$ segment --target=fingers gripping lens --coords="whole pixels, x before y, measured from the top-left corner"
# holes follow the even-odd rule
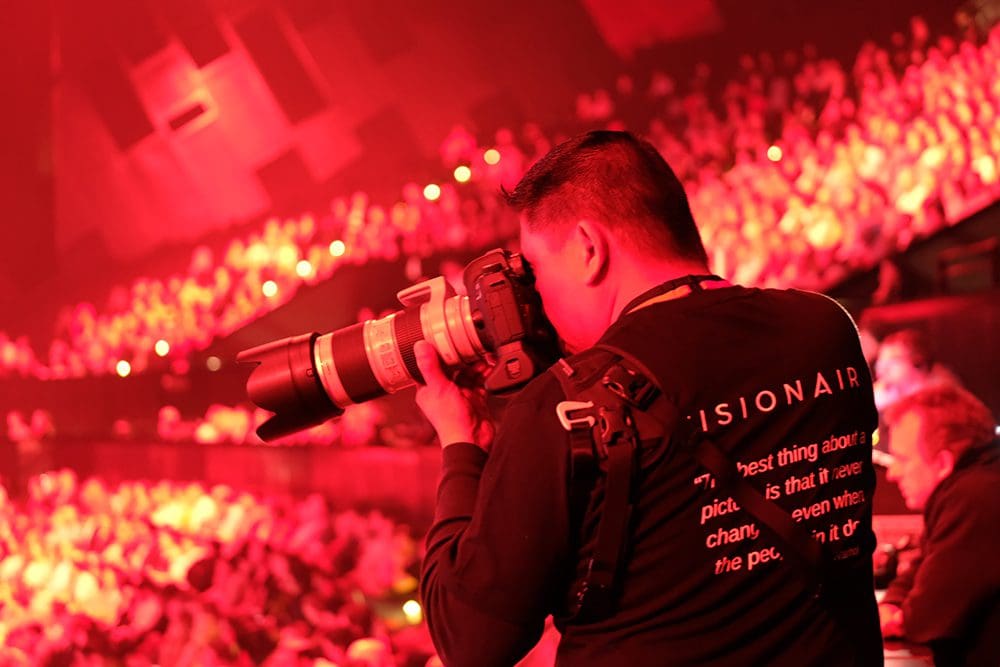
[[[414,345],[424,339],[434,346],[448,367],[481,364],[489,354],[496,354],[500,362],[514,358],[532,371],[515,376],[498,372],[511,364],[499,362],[485,384],[490,391],[505,391],[522,385],[554,361],[555,337],[543,314],[530,275],[517,255],[495,249],[471,262],[464,273],[471,297],[458,296],[443,277],[436,277],[402,290],[396,295],[405,308],[380,319],[370,320],[325,334],[307,334],[270,343],[239,353],[238,362],[256,365],[246,384],[251,401],[275,414],[256,431],[262,439],[270,440],[341,415],[346,407],[403,389],[423,380],[415,359]]]

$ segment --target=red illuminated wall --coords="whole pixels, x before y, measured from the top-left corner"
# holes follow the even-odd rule
[[[619,54],[626,57],[640,49],[666,41],[689,38],[721,31],[723,20],[714,0],[690,0],[680,3],[650,2],[646,0],[583,0],[609,45]]]
[[[196,240],[215,230],[275,211],[292,212],[355,188],[381,189],[395,197],[406,178],[421,178],[442,139],[457,121],[493,128],[504,116],[509,122],[545,116],[543,108],[605,78],[615,69],[614,59],[578,2],[485,4],[387,2],[289,0],[278,2],[188,0],[150,3],[115,0],[98,3],[63,1],[55,14],[60,61],[53,95],[56,240],[61,254],[88,243],[103,247],[114,261],[141,258],[164,242]],[[581,77],[561,55],[583,48],[595,65]],[[554,33],[546,27],[554,23],[562,28]]]

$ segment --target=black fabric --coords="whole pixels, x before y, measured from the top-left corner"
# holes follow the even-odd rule
[[[692,455],[716,480],[720,491],[731,495],[744,510],[761,523],[761,529],[769,529],[778,540],[778,545],[783,556],[800,561],[797,573],[801,575],[807,588],[815,595],[822,595],[827,573],[826,557],[819,543],[800,526],[783,508],[764,498],[760,491],[752,486],[739,474],[734,461],[724,454],[710,439],[697,439],[691,446]]]
[[[591,558],[588,562],[589,575],[585,581],[587,590],[581,601],[583,606],[574,620],[590,618],[601,618],[614,610],[617,594],[617,580],[620,576],[623,560],[628,550],[628,530],[630,526],[632,510],[630,493],[633,471],[635,446],[632,442],[614,445],[609,451],[606,480],[606,491],[604,505],[596,533],[596,544]]]
[[[874,482],[869,443],[876,421],[870,379],[853,323],[837,303],[810,293],[729,287],[696,291],[682,298],[659,302],[622,317],[601,340],[630,351],[652,371],[681,418],[706,431],[757,488],[795,516],[810,533],[822,533],[837,564],[834,596],[816,601],[794,573],[795,564],[780,560],[776,541],[712,487],[708,474],[670,438],[641,441],[633,523],[617,614],[594,623],[569,623],[565,614],[566,592],[582,576],[596,539],[596,521],[606,491],[598,480],[577,534],[572,534],[568,497],[568,437],[554,414],[564,394],[552,373],[542,374],[511,401],[488,458],[464,444],[447,448],[435,522],[430,531],[421,584],[425,612],[433,638],[446,665],[511,665],[538,639],[546,614],[554,614],[561,634],[559,665],[874,665],[883,662],[871,571],[871,498]]]
[[[676,429],[675,441],[693,456],[704,469],[711,473],[717,484],[718,492],[730,494],[746,512],[762,523],[761,528],[768,529],[779,540],[783,555],[798,561],[800,566],[798,572],[807,588],[818,596],[823,594],[829,567],[827,554],[819,542],[810,535],[781,507],[767,499],[740,474],[735,461],[722,451],[707,434],[700,434],[687,423]],[[598,344],[600,348],[617,355],[645,377],[651,372],[627,351],[607,344]],[[648,412],[664,424],[667,418],[658,416],[674,413],[673,408],[661,393],[659,405],[651,406]]]
[[[1000,525],[1000,446],[995,442],[988,446],[970,450],[958,461],[952,474],[938,485],[928,500],[924,514],[925,525],[920,554],[910,567],[890,584],[882,602],[902,607],[906,639],[930,645],[938,665],[1000,665],[1000,569],[996,564],[1000,543],[997,530]]]
[[[563,415],[570,420],[561,426],[568,432],[570,451],[569,499],[572,531],[577,532],[587,506],[587,500],[600,474],[605,475],[608,492],[605,497],[597,527],[597,544],[586,566],[586,577],[577,581],[569,593],[566,612],[576,620],[601,618],[613,613],[623,559],[626,553],[632,506],[636,447],[634,427],[629,423],[626,433],[602,434],[602,421],[607,418],[607,411],[612,410],[620,422],[627,418],[629,408],[621,398],[607,389],[601,376],[615,358],[611,355],[597,353],[577,360],[574,366],[562,360],[550,369],[559,381],[564,395],[574,407],[567,406]]]
[[[623,316],[627,316],[631,312],[646,301],[670,292],[685,285],[693,290],[698,290],[702,289],[701,283],[709,281],[724,281],[722,277],[712,274],[691,274],[667,281],[640,294],[625,305],[622,310]]]

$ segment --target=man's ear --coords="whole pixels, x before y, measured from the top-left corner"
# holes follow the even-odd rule
[[[955,456],[953,452],[947,449],[940,449],[935,455],[935,465],[937,473],[938,481],[944,480],[953,473],[955,462]]]
[[[609,243],[608,234],[605,228],[589,220],[580,220],[577,224],[574,231],[578,245],[583,276],[586,285],[591,286],[601,281],[606,273],[609,260]]]

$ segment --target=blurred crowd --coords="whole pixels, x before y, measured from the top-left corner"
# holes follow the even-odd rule
[[[512,186],[528,166],[556,142],[579,129],[604,126],[641,132],[656,144],[684,182],[715,271],[742,284],[822,289],[879,261],[1000,198],[997,158],[1000,154],[1000,28],[995,27],[981,43],[944,36],[932,41],[926,24],[914,18],[909,35],[895,34],[887,47],[865,44],[852,65],[821,57],[808,45],[800,52],[742,57],[736,75],[717,82],[706,64],[696,68],[690,81],[682,84],[662,72],[622,74],[611,89],[579,95],[575,119],[558,129],[529,124],[516,131],[502,127],[482,142],[467,128],[456,127],[442,144],[443,184],[405,185],[400,202],[388,207],[373,203],[362,193],[332,202],[330,210],[285,221],[269,220],[259,230],[218,249],[196,246],[184,273],[166,278],[144,277],[114,290],[103,307],[84,302],[65,308],[44,360],[37,357],[29,340],[0,334],[0,373],[46,379],[141,372],[152,367],[184,372],[189,356],[293,298],[299,287],[328,279],[343,263],[419,258],[441,251],[466,251],[504,243],[515,235],[517,221],[504,211],[498,189]]]
[[[349,449],[377,444],[400,448],[406,448],[433,444],[436,437],[430,424],[411,409],[403,411],[415,419],[407,420],[386,405],[387,399],[348,405],[339,418],[279,438],[268,443],[275,446],[335,446]],[[186,420],[175,406],[165,406],[159,409],[156,438],[164,442],[194,442],[207,445],[218,444],[263,444],[255,431],[271,414],[247,404],[232,406],[212,404],[203,415]]]
[[[425,257],[435,252],[480,247],[514,234],[510,220],[496,214],[499,202],[459,197],[455,186],[444,185],[433,202],[427,199],[416,185],[404,187],[403,200],[388,208],[370,203],[364,193],[333,201],[329,212],[284,221],[268,220],[260,231],[231,241],[219,253],[206,246],[194,247],[186,273],[165,278],[145,277],[113,290],[102,310],[86,301],[65,308],[56,325],[57,332],[49,347],[47,364],[38,359],[26,337],[13,339],[0,331],[0,373],[47,379],[58,379],[110,374],[128,375],[151,368],[186,373],[189,355],[290,301],[300,287],[329,279],[344,264],[360,265],[375,259],[391,261],[404,257]]]
[[[43,359],[27,339],[0,334],[0,376],[52,379],[157,371],[185,373],[192,355],[292,299],[300,287],[327,280],[342,266],[376,260],[397,261],[505,244],[516,235],[517,220],[505,211],[498,193],[562,138],[593,127],[626,128],[643,134],[659,148],[685,185],[715,271],[743,284],[823,289],[1000,199],[1000,27],[982,41],[935,38],[923,21],[914,18],[908,35],[893,35],[889,45],[866,44],[851,65],[820,57],[814,49],[741,58],[736,75],[718,81],[704,64],[683,83],[660,71],[620,75],[613,87],[579,95],[574,118],[558,129],[531,124],[478,137],[470,128],[456,127],[441,146],[442,183],[426,187],[409,182],[394,206],[379,206],[361,192],[299,219],[268,220],[257,230],[220,247],[197,246],[183,271],[170,277],[143,277],[113,290],[104,304],[76,303],[64,309]],[[415,601],[420,548],[407,527],[376,513],[334,512],[322,497],[258,496],[218,484],[130,481],[116,485],[62,471],[33,477],[24,499],[13,500],[0,488],[0,665],[238,665],[376,667],[439,665]],[[340,419],[284,438],[274,444],[360,446],[378,442],[400,448],[433,442],[427,421],[387,420],[388,403],[373,401],[350,407]],[[156,437],[165,442],[260,444],[253,431],[267,415],[248,405],[213,405],[194,418],[167,404],[155,416]],[[881,409],[918,386],[956,380],[932,360],[919,337],[908,333],[870,342]],[[5,435],[10,442],[38,441],[57,434],[52,415],[40,408],[30,413],[6,411]]]
[[[690,81],[681,84],[663,72],[621,75],[612,88],[578,96],[575,127],[547,130],[531,123],[516,131],[502,127],[494,137],[504,161],[479,173],[494,186],[513,184],[524,165],[528,165],[569,134],[595,125],[640,132],[656,145],[684,183],[715,271],[742,284],[824,289],[857,270],[872,268],[883,258],[999,199],[998,160],[1000,156],[1000,125],[995,121],[1000,107],[1000,28],[994,27],[982,44],[943,36],[932,43],[929,28],[920,18],[912,19],[909,35],[895,34],[887,48],[866,42],[851,66],[819,56],[811,45],[776,57],[768,53],[740,58],[737,75],[718,81],[707,64],[698,65]],[[468,130],[456,127],[441,153],[447,166],[475,161],[483,149]]]
[[[418,547],[407,528],[377,513],[333,512],[319,495],[301,499],[256,496],[227,487],[165,482],[126,482],[113,486],[93,477],[81,482],[68,470],[32,477],[25,500],[14,503],[0,487],[0,634],[4,665],[238,665],[382,667],[437,665],[415,598]]]

